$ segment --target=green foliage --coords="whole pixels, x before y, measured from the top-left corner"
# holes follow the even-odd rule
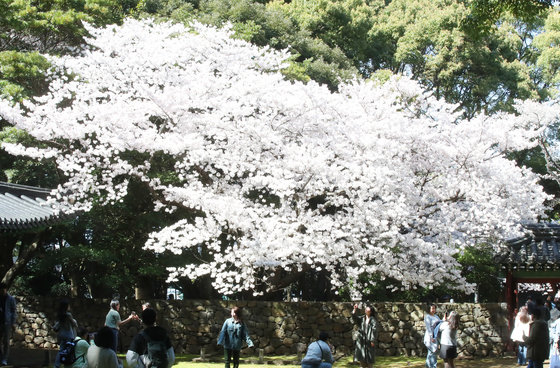
[[[544,26],[544,32],[536,36],[534,42],[535,47],[541,52],[537,60],[537,65],[542,75],[543,81],[546,85],[550,86],[553,90],[552,94],[556,97],[558,94],[560,83],[560,13],[557,9],[549,13]]]
[[[381,13],[371,31],[372,41],[376,49],[384,51],[371,59],[371,71],[387,68],[396,73],[409,73],[432,91],[439,98],[444,98],[450,102],[460,104],[468,118],[476,112],[484,110],[490,113],[501,110],[510,110],[514,99],[522,98],[538,97],[537,89],[530,77],[530,67],[518,59],[525,45],[515,27],[506,22],[483,37],[474,38],[462,28],[462,24],[470,15],[469,9],[458,1],[438,0],[394,0]]]
[[[2,179],[16,183],[26,185],[38,186],[46,188],[53,188],[57,186],[61,179],[58,174],[55,164],[50,160],[39,161],[22,158],[16,158],[4,152],[0,151],[0,168],[2,168]],[[25,132],[12,127],[6,124],[0,131],[0,149],[2,146],[2,142],[11,143],[20,143],[26,145],[33,145],[37,146],[37,142]]]
[[[466,247],[457,258],[462,266],[462,273],[468,282],[476,284],[480,302],[495,302],[499,300],[503,294],[503,290],[500,278],[500,264],[496,263],[494,259],[494,251],[491,245],[485,244],[476,244],[478,245]]]
[[[83,25],[84,20],[99,26],[123,21],[119,3],[115,0],[81,0],[67,1],[63,0],[37,1],[26,0],[14,1],[0,0],[0,12],[0,50],[14,50],[23,51],[36,50],[42,52],[57,50],[68,45],[76,45],[83,42],[83,38],[87,33]]]
[[[45,92],[48,85],[44,78],[44,74],[49,67],[48,61],[41,55],[36,52],[0,51],[0,89],[4,97],[12,99],[19,102],[33,94],[41,94]]]
[[[11,96],[16,102],[33,95],[38,95],[45,92],[47,83],[42,76],[48,67],[48,61],[37,53],[56,53],[69,51],[67,47],[82,44],[87,33],[82,22],[88,22],[100,26],[113,23],[120,23],[122,19],[122,12],[118,0],[58,0],[42,1],[22,0],[16,1],[0,0],[0,90],[3,96]]]
[[[90,212],[79,215],[72,224],[57,227],[55,240],[52,246],[42,252],[41,256],[33,260],[28,266],[24,276],[17,280],[21,288],[27,288],[36,295],[47,295],[55,289],[59,292],[66,290],[67,294],[71,291],[77,296],[111,297],[117,293],[123,296],[131,296],[135,287],[147,287],[156,291],[157,297],[165,297],[165,281],[167,277],[166,267],[179,265],[194,259],[187,251],[184,256],[167,254],[157,255],[142,248],[150,233],[180,218],[189,218],[189,214],[184,211],[173,214],[154,213],[153,200],[146,186],[139,182],[132,181],[129,186],[129,196],[123,201],[110,205],[97,205]]]
[[[212,0],[191,1],[169,0],[145,0],[137,3],[136,8],[139,13],[186,21],[194,18],[208,24],[221,26],[230,21],[237,37],[262,46],[266,45],[279,49],[289,49],[294,56],[285,72],[287,78],[301,81],[314,80],[336,90],[339,83],[354,78],[358,72],[367,79],[379,70],[389,70],[394,73],[405,73],[420,81],[438,97],[460,105],[468,118],[481,109],[491,113],[502,110],[511,111],[514,99],[541,98],[548,96],[539,80],[539,73],[534,71],[535,50],[531,45],[531,40],[540,24],[543,8],[536,5],[525,7],[515,1],[506,1],[496,11],[501,22],[475,34],[465,23],[486,11],[494,11],[494,2],[453,0],[395,0],[391,1],[339,0],[292,1]],[[521,17],[528,21],[519,21],[515,15],[534,15]]]
[[[465,3],[470,6],[471,14],[466,21],[466,25],[473,30],[477,32],[488,30],[506,13],[510,13],[515,17],[529,22],[533,21],[553,6],[554,0],[466,0]]]
[[[289,49],[294,56],[291,60],[291,64],[284,72],[287,78],[292,80],[307,81],[312,79],[329,86],[332,90],[336,89],[341,80],[349,80],[357,74],[357,69],[339,46],[329,44],[324,40],[313,35],[311,30],[301,27],[288,5],[280,1],[269,2],[265,1],[260,2],[248,0],[210,0],[194,1],[165,0],[155,2],[157,6],[149,6],[148,1],[138,2],[135,11],[135,16],[152,16],[184,22],[190,21],[194,18],[204,23],[216,26],[222,26],[228,22],[232,24],[234,36],[261,46],[270,46],[277,49]],[[346,42],[351,38],[345,37]]]
[[[353,79],[357,74],[384,83],[392,74],[405,73],[421,82],[439,98],[458,103],[468,118],[481,109],[490,113],[512,109],[513,100],[531,98],[545,99],[558,94],[560,59],[558,50],[560,25],[558,11],[550,11],[550,1],[538,0],[282,0],[265,1],[237,0],[84,0],[12,1],[0,0],[0,86],[2,94],[18,101],[45,93],[48,85],[43,76],[50,64],[38,52],[53,53],[68,52],[66,47],[81,44],[85,36],[84,21],[100,25],[121,22],[123,14],[139,17],[147,16],[184,22],[196,19],[208,24],[221,26],[229,22],[236,37],[264,46],[289,50],[293,55],[288,66],[283,72],[287,79],[307,82],[313,79],[335,91],[340,81]],[[117,291],[124,295],[131,292],[135,279],[150,277],[160,285],[165,277],[165,266],[177,262],[179,258],[157,257],[140,249],[150,232],[163,226],[175,216],[189,217],[189,213],[166,214],[154,213],[147,199],[158,194],[146,192],[139,183],[131,183],[130,194],[125,201],[106,206],[98,205],[89,214],[83,214],[73,226],[59,231],[69,244],[48,253],[28,269],[39,284],[32,289],[44,289],[40,282],[57,265],[62,264],[62,271],[53,282],[58,285],[54,292],[63,293],[67,285],[102,296]],[[49,161],[19,160],[0,152],[0,180],[10,180],[17,183],[54,187],[63,180]],[[484,287],[479,288],[481,301],[500,295],[488,248],[465,249],[460,258],[467,279]],[[364,293],[374,300],[433,300],[449,293],[448,289],[395,291],[386,288],[394,282],[373,277],[374,283]],[[150,176],[166,183],[176,183],[180,180],[173,173],[174,162],[165,154],[157,153],[149,158],[152,162]],[[521,165],[526,165],[541,173],[546,173],[546,165],[541,153],[536,150],[511,155]],[[25,133],[3,126],[0,141],[36,145]],[[558,193],[558,184],[543,180],[548,193]],[[147,159],[126,151],[122,157],[132,161]],[[472,296],[453,296],[457,300],[471,300]],[[306,288],[303,276],[300,289]],[[184,257],[195,258],[187,252]]]

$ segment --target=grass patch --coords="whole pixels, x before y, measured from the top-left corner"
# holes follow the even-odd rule
[[[241,356],[240,368],[272,368],[276,367],[289,368],[300,368],[300,364],[287,364],[287,362],[296,362],[298,358],[294,355],[284,355],[280,356],[268,356],[264,357],[265,364],[258,364],[258,356]],[[456,368],[510,368],[515,366],[516,361],[514,357],[501,357],[478,359],[456,359]],[[425,368],[425,357],[408,357],[404,356],[390,357],[381,356],[383,357],[376,357],[376,363],[373,367],[380,368]],[[224,368],[223,357],[220,354],[212,356],[212,362],[193,362],[192,359],[200,357],[197,355],[177,355],[175,363],[173,367],[180,368]],[[345,356],[335,361],[334,368],[359,368],[358,364],[352,362],[352,356]],[[128,368],[125,359],[124,355],[119,355],[119,359],[123,359],[125,368]],[[443,367],[443,362],[438,359],[438,367]],[[544,368],[549,367],[546,362]]]

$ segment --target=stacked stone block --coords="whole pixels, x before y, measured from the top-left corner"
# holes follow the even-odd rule
[[[208,354],[219,353],[222,349],[215,344],[223,322],[230,314],[230,307],[237,305],[243,307],[250,334],[257,348],[262,350],[266,356],[302,354],[310,342],[315,340],[320,331],[327,331],[331,336],[331,343],[335,346],[337,354],[352,354],[354,326],[351,319],[352,304],[332,302],[279,302],[196,300],[150,300],[152,305],[158,313],[158,323],[168,329],[177,354]],[[506,304],[440,304],[438,310],[441,316],[446,310],[455,310],[460,314],[459,349],[461,355],[480,357],[502,355],[509,340]],[[422,356],[427,352],[423,344],[425,304],[403,303],[373,303],[379,325],[377,351],[379,355],[395,355]],[[16,347],[43,349],[57,349],[56,335],[52,328],[55,322],[58,299],[51,298],[17,297],[19,317],[13,340]],[[71,311],[79,324],[94,332],[103,326],[110,300],[72,299]],[[135,321],[123,326],[121,333],[121,350],[126,351],[132,338],[142,327],[140,323]],[[133,310],[140,314],[143,301],[121,300],[120,314],[124,320]]]

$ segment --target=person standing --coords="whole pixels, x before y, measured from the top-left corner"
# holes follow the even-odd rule
[[[146,328],[136,335],[133,340],[126,355],[127,364],[129,368],[141,368],[145,367],[164,368],[169,368],[174,364],[175,358],[174,350],[166,330],[163,327],[155,326],[156,318],[156,313],[154,309],[146,308],[141,315],[141,319]]]
[[[56,356],[54,364],[55,368],[59,368],[61,364],[60,359],[60,355],[65,346],[66,342],[72,341],[75,339],[78,326],[76,321],[71,314],[70,309],[69,301],[64,299],[60,301],[57,314],[57,319],[55,324],[52,329],[57,332],[57,338],[59,346],[59,351]]]
[[[527,368],[543,368],[544,361],[549,357],[549,331],[547,322],[543,318],[543,310],[540,308],[535,308],[532,312],[529,332],[529,336],[524,336],[524,340],[527,346],[527,357],[529,361]]]
[[[224,347],[225,368],[230,368],[230,364],[233,360],[233,368],[239,368],[239,360],[240,352],[243,342],[245,341],[249,348],[255,346],[249,336],[249,333],[246,325],[242,319],[242,309],[236,306],[231,309],[231,317],[226,320],[223,325],[218,338],[217,344]]]
[[[317,341],[311,343],[308,347],[307,352],[301,363],[301,368],[331,368],[334,362],[334,359],[330,347],[327,342],[329,335],[325,332],[321,332]]]
[[[118,337],[120,326],[134,319],[138,319],[134,312],[125,320],[121,320],[119,312],[120,307],[120,303],[116,298],[110,302],[110,309],[106,317],[105,326],[109,327],[113,332],[114,336],[113,343],[113,348],[112,346],[113,351],[117,352],[118,342]]]
[[[556,319],[549,327],[549,331],[550,349],[549,356],[550,364],[550,368],[560,368],[560,352],[559,348],[560,336],[560,319]]]
[[[437,368],[437,351],[438,345],[436,337],[434,335],[434,328],[438,322],[442,321],[436,314],[437,307],[433,303],[430,307],[429,312],[425,316],[424,321],[426,328],[424,339],[424,343],[427,348],[427,352],[426,365],[427,368]]]
[[[359,362],[362,368],[363,367],[371,368],[375,361],[375,345],[377,338],[377,322],[373,315],[373,309],[370,305],[365,307],[363,316],[357,316],[356,312],[359,306],[355,303],[352,314],[354,322],[358,327],[354,357],[354,360]]]
[[[10,342],[12,335],[12,333],[15,327],[17,317],[16,302],[14,297],[8,294],[7,290],[8,290],[7,284],[2,282],[0,285],[0,363],[2,366],[6,366],[9,358]]]
[[[454,310],[445,316],[444,321],[440,324],[439,331],[441,334],[441,341],[440,356],[444,361],[444,368],[455,368],[454,359],[458,357],[457,348],[457,342],[456,337],[457,331],[459,324],[459,318],[458,314]]]
[[[517,365],[525,365],[527,358],[527,347],[524,341],[523,336],[529,336],[529,326],[530,319],[527,306],[522,306],[517,314],[515,318],[514,327],[511,335],[511,339],[518,345],[517,350]]]

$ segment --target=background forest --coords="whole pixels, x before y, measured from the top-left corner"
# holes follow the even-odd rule
[[[20,102],[47,92],[50,81],[44,75],[50,64],[41,54],[73,53],[71,46],[81,45],[87,35],[84,21],[99,26],[122,23],[125,18],[151,18],[187,23],[194,20],[219,28],[230,24],[236,38],[291,53],[290,65],[282,71],[286,79],[305,82],[314,81],[336,92],[341,82],[358,78],[385,81],[395,74],[403,74],[417,81],[437,98],[457,105],[457,109],[467,121],[480,112],[491,115],[514,111],[514,101],[532,99],[544,102],[557,102],[560,84],[560,13],[553,1],[481,0],[299,0],[290,1],[210,0],[86,0],[12,1],[0,0],[0,90],[3,95]],[[166,297],[168,268],[195,261],[192,255],[156,254],[143,248],[152,231],[193,215],[187,211],[156,214],[153,210],[153,193],[141,182],[130,181],[125,201],[113,204],[102,203],[62,224],[41,231],[41,245],[30,261],[6,280],[21,294],[109,297],[113,295],[145,297]],[[275,289],[262,295],[262,299],[347,300],[352,297],[347,289],[332,291],[327,270],[319,271],[305,270],[283,276]],[[502,295],[501,275],[491,246],[466,247],[458,256],[466,280],[477,284],[479,301],[494,301]],[[542,175],[541,183],[547,193],[553,195],[548,215],[550,219],[558,218],[558,166],[552,153],[558,140],[558,129],[550,129],[537,148],[511,153],[511,160]],[[46,160],[40,162],[13,156],[0,149],[0,181],[52,188],[66,181],[64,174]],[[364,299],[377,300],[425,301],[450,296],[459,301],[474,298],[443,287],[390,291],[385,286],[395,282],[370,275],[377,282],[364,291]],[[34,234],[4,233],[0,235],[0,276],[14,266],[13,259],[24,252]],[[209,278],[194,280],[182,279],[172,285],[189,298],[213,298],[222,296],[211,286]],[[30,143],[35,138],[0,120],[0,143]],[[155,156],[151,160],[163,182],[176,180],[172,170],[174,163],[166,155]],[[233,295],[238,298],[253,298],[250,292]]]

